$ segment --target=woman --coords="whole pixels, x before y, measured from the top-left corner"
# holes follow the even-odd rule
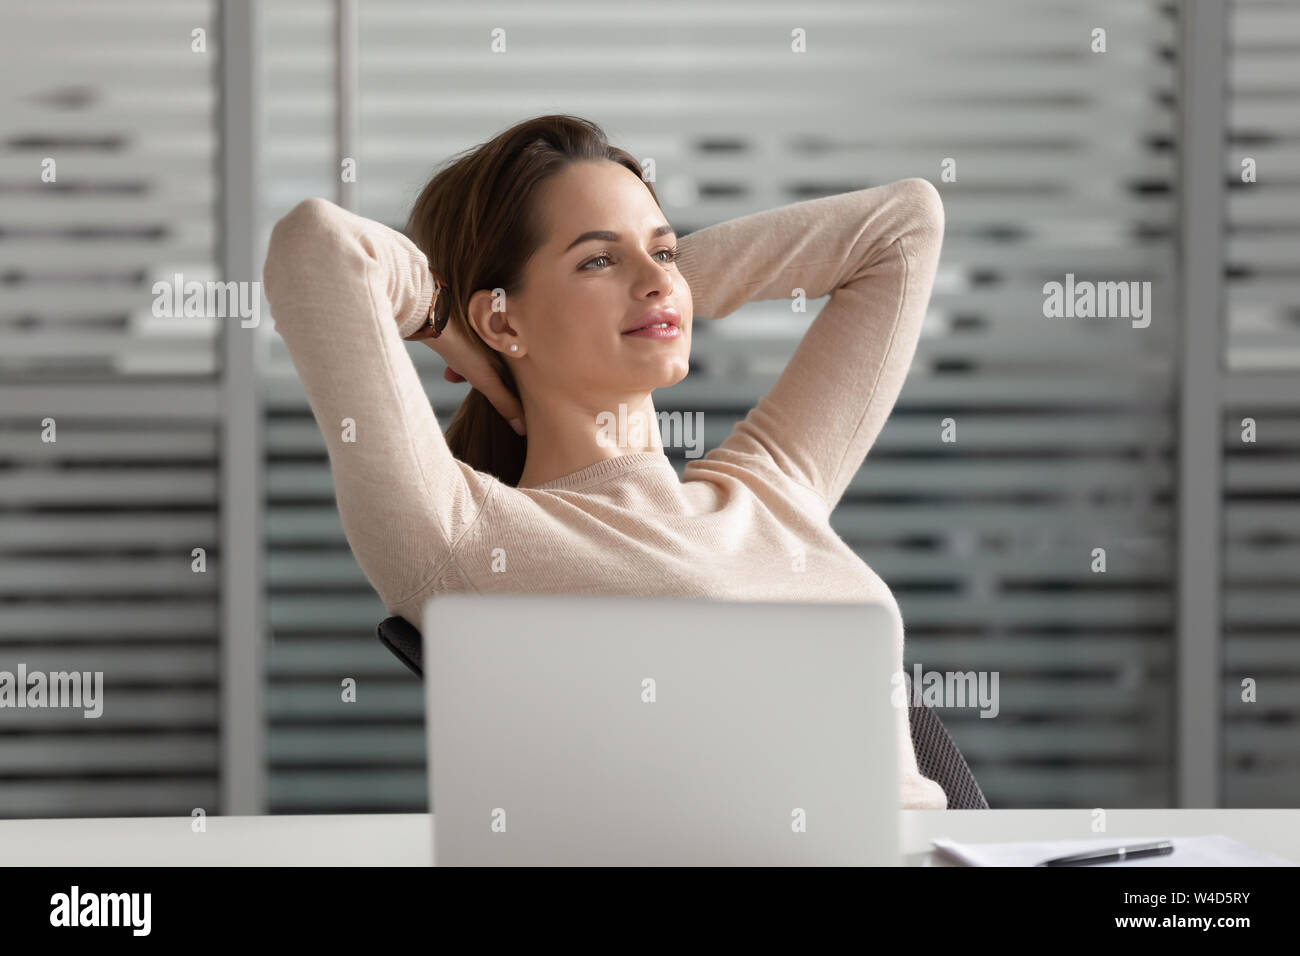
[[[785,205],[676,237],[635,157],[608,144],[599,126],[559,114],[525,121],[457,158],[422,190],[403,234],[319,199],[304,200],[274,226],[264,270],[264,289],[327,444],[343,526],[352,551],[389,611],[417,623],[429,596],[453,591],[601,594],[742,600],[879,601],[899,613],[889,589],[831,528],[828,517],[875,440],[895,401],[914,353],[940,254],[945,215],[936,188],[921,178]],[[610,416],[655,423],[652,392],[686,376],[694,318],[726,316],[750,300],[830,297],[777,382],[719,447],[687,464],[680,480],[652,426],[628,443],[611,442]],[[447,361],[447,378],[474,386],[443,435],[403,340],[420,339]],[[899,722],[903,807],[944,808],[944,791],[919,773],[903,709]],[[901,616],[894,668],[903,668]]]

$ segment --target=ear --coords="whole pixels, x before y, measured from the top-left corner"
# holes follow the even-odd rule
[[[494,310],[494,304],[503,300],[490,290],[482,289],[476,291],[471,295],[467,308],[467,319],[483,341],[496,351],[518,357],[523,353],[525,346],[519,330],[510,322],[510,312]],[[512,344],[520,346],[514,353],[508,351]]]

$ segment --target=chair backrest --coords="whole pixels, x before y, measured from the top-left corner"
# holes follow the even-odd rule
[[[909,729],[921,775],[938,782],[947,796],[949,809],[989,809],[988,804],[965,760],[932,707],[912,705],[910,676],[904,672],[907,689]],[[401,616],[391,616],[378,625],[378,636],[381,642],[418,677],[423,678],[421,635],[417,628]]]
[[[948,809],[989,809],[989,805],[966,761],[934,710],[930,706],[912,704],[912,687],[910,677],[904,670],[907,693],[910,733],[920,773],[940,784],[947,797]]]
[[[382,621],[378,626],[378,636],[381,642],[418,677],[423,678],[422,663],[422,639],[419,630],[404,618],[400,616],[392,616]]]

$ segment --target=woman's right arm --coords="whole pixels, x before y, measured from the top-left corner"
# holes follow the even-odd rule
[[[349,545],[370,582],[391,611],[429,584],[445,565],[461,536],[479,516],[495,481],[452,456],[403,339],[422,326],[433,297],[434,281],[423,252],[403,233],[313,197],[300,203],[274,225],[263,270],[263,287],[271,306],[277,332],[284,339],[327,446],[341,520]]]
[[[679,239],[677,265],[692,292],[696,317],[716,318],[728,315],[749,301],[792,299],[802,289],[804,300],[831,297],[807,329],[775,385],[707,458],[735,453],[761,458],[821,497],[829,516],[848,487],[890,415],[914,358],[939,262],[945,226],[944,204],[936,187],[927,180],[914,177],[877,186],[790,203],[705,227]]]

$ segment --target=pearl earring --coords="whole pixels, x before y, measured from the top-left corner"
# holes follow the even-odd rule
[[[510,351],[513,352],[517,352],[518,350],[518,345],[516,344],[511,344],[510,347]]]

